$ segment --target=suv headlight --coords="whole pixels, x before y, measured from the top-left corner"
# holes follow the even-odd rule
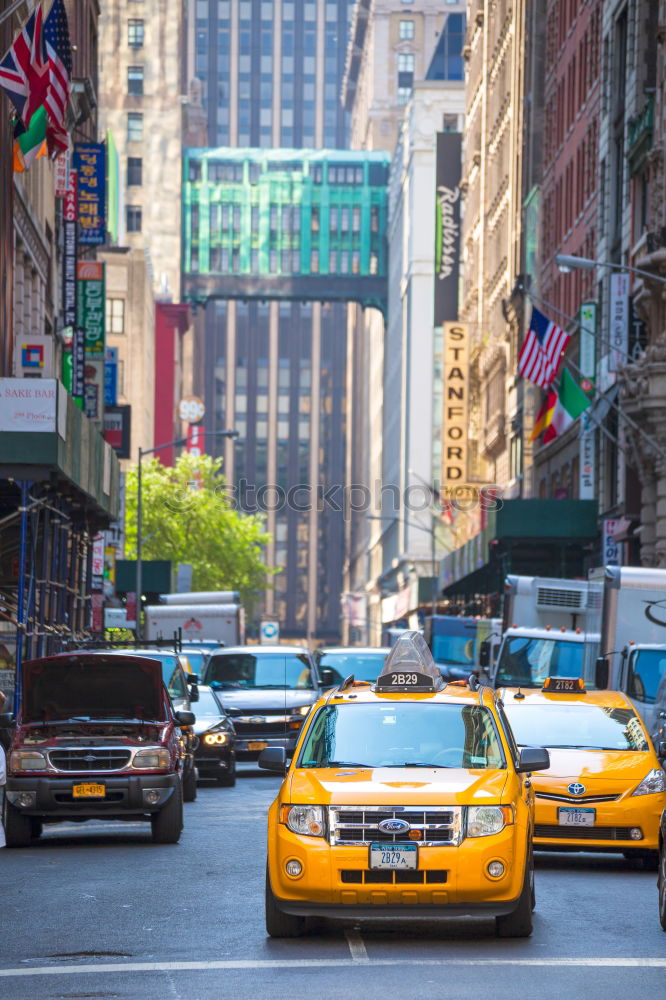
[[[497,834],[508,824],[512,822],[512,815],[510,807],[492,806],[479,806],[475,807],[468,807],[467,816],[467,837],[482,837]]]
[[[661,768],[653,768],[644,778],[632,794],[634,796],[663,792],[666,791],[666,772]]]
[[[36,751],[12,751],[10,755],[9,765],[10,771],[36,771],[47,770],[47,761],[44,754]]]
[[[132,767],[140,769],[165,769],[169,767],[170,761],[170,756],[169,751],[163,748],[146,748],[140,750],[135,754]]]
[[[295,805],[284,807],[284,821],[290,830],[298,834],[312,836],[324,836],[324,819],[323,808],[319,806]]]
[[[220,730],[219,728],[214,728],[203,734],[203,742],[207,745],[225,745],[229,740],[229,734]]]

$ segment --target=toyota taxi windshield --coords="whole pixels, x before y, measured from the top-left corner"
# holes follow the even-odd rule
[[[429,704],[416,703],[329,705],[320,709],[309,730],[303,746],[298,766],[304,768],[339,766],[396,767],[420,766],[477,769],[505,767],[503,754],[491,715],[486,709],[479,706],[443,704]]]
[[[514,636],[507,639],[503,645],[495,681],[495,686],[542,688],[546,677],[557,676],[574,678],[583,676],[584,656],[584,644],[580,642],[562,641],[521,636]]]
[[[524,705],[512,704],[508,698],[504,708],[508,717],[517,743],[522,746],[539,746],[551,749],[563,748],[629,751],[648,751],[648,745],[645,733],[636,714],[630,709],[613,709],[600,705],[567,703],[563,705],[552,704]]]
[[[313,684],[309,662],[306,656],[299,654],[289,654],[285,655],[254,653],[217,654],[210,658],[205,681],[215,689],[313,689]]]

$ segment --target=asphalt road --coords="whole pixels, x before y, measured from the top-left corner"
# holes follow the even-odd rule
[[[657,919],[656,874],[630,870],[623,859],[608,855],[537,855],[537,907],[533,937],[526,940],[496,940],[492,921],[406,925],[323,925],[302,939],[277,941],[266,938],[263,920],[265,813],[280,780],[245,767],[235,789],[201,785],[198,800],[186,807],[186,827],[179,846],[153,846],[147,824],[88,824],[52,828],[30,849],[0,851],[0,999],[5,1000],[215,1000],[293,1000],[298,997],[403,1000],[516,1000],[625,1000],[628,995],[654,1000],[666,997],[666,938]]]

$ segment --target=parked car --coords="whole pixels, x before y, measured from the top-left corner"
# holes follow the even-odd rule
[[[216,691],[232,721],[236,732],[236,752],[239,759],[257,759],[260,752],[268,746],[284,747],[288,755],[293,751],[303,722],[314,702],[319,696],[322,686],[312,657],[307,648],[299,646],[242,646],[217,649],[211,654],[203,680]]]
[[[100,653],[148,657],[159,660],[161,664],[163,681],[176,712],[193,712],[192,705],[198,701],[198,675],[192,672],[190,664],[185,654],[176,651],[172,648],[160,646],[122,649],[112,648],[91,650],[91,656]],[[189,726],[183,726],[182,731],[185,753],[183,776],[183,802],[195,801],[197,792],[197,775],[194,757],[197,741],[193,728]]]
[[[658,881],[659,915],[662,928],[666,932],[666,808],[662,813],[660,821],[660,828],[659,841],[660,845],[659,854]]]
[[[374,682],[382,671],[386,658],[390,651],[390,647],[321,647],[314,652],[315,660],[319,673],[323,669],[329,669],[331,673],[328,678],[332,684],[322,685],[326,687],[342,683],[348,676],[353,675],[355,679]]]
[[[234,727],[217,694],[210,686],[199,686],[199,700],[197,704],[197,714],[194,731],[199,741],[195,754],[195,763],[200,778],[213,778],[221,785],[228,787],[234,786],[236,782],[235,732]]]
[[[157,659],[142,656],[77,651],[25,662],[22,669],[20,705],[9,753],[3,817],[8,847],[24,847],[41,834],[43,823],[82,822],[92,819],[116,820],[143,819],[151,822],[153,840],[158,843],[177,843],[183,826],[182,793],[186,752],[182,732],[195,724],[192,712],[175,712],[162,680],[162,665]]]

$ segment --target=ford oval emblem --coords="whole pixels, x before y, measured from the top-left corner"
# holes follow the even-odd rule
[[[384,819],[378,823],[378,829],[387,834],[400,834],[405,833],[410,830],[410,824],[406,821],[398,818]]]
[[[584,794],[587,788],[582,784],[578,782],[573,782],[568,785],[568,790],[571,795],[579,796]]]

